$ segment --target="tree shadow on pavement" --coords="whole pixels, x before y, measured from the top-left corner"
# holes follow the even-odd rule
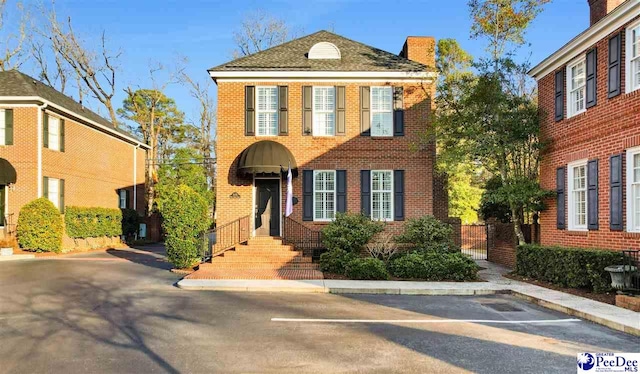
[[[169,270],[174,267],[166,260],[166,254],[164,245],[160,244],[155,245],[141,246],[128,249],[110,249],[106,251],[107,254],[130,261],[131,262],[155,268]]]

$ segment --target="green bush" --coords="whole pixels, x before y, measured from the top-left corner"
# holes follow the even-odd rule
[[[412,251],[398,256],[390,261],[388,265],[389,270],[392,275],[399,278],[409,278],[422,279],[432,281],[440,281],[444,280],[457,281],[468,281],[477,279],[478,265],[469,257],[459,252]]]
[[[373,258],[355,258],[346,263],[345,275],[351,279],[366,280],[386,280],[390,277],[383,261]]]
[[[397,236],[396,241],[400,243],[404,243],[418,250],[426,251],[449,252],[457,251],[454,245],[452,238],[453,229],[450,225],[436,219],[435,217],[427,215],[416,219],[410,219],[404,225],[402,234]]]
[[[597,292],[604,292],[611,289],[610,274],[603,269],[608,266],[622,263],[623,257],[621,252],[593,249],[566,248],[562,247],[531,245],[522,245],[517,248],[516,255],[516,274],[570,288],[587,288]]]
[[[180,185],[166,192],[162,206],[163,226],[166,236],[165,245],[169,261],[177,268],[187,268],[193,266],[199,261],[201,253],[201,238],[211,223],[208,211],[208,204],[205,198],[186,185]]]
[[[122,212],[118,209],[68,206],[65,210],[64,218],[66,231],[67,235],[71,238],[81,238],[114,237],[122,235],[121,223],[122,219]]]
[[[335,219],[323,228],[322,232],[324,245],[329,250],[334,250],[339,249],[354,253],[359,252],[375,235],[383,230],[383,224],[380,222],[376,222],[361,214],[343,213],[337,213]]]
[[[121,222],[121,226],[122,234],[126,237],[132,237],[138,232],[139,226],[141,222],[141,218],[138,214],[136,210],[126,208],[128,209],[121,209],[122,218]]]
[[[21,208],[17,224],[17,238],[19,246],[24,249],[40,252],[60,252],[62,247],[63,223],[60,211],[46,198],[39,198],[25,205]]]
[[[346,273],[346,266],[348,262],[358,257],[353,253],[340,249],[334,249],[323,253],[320,257],[320,267],[323,272],[328,272],[343,275]]]

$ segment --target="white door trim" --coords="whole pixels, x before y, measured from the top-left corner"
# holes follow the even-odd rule
[[[255,215],[256,195],[257,191],[255,182],[257,179],[266,180],[278,180],[279,187],[279,218],[280,222],[279,227],[279,236],[282,237],[283,222],[282,193],[282,177],[255,177],[254,175],[252,185],[252,198],[251,215],[251,219],[252,237],[256,237],[255,220]]]

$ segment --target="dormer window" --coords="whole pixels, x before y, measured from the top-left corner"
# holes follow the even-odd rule
[[[312,46],[308,53],[308,59],[337,59],[337,60],[341,59],[341,53],[337,46],[331,43],[327,42],[320,42]]]

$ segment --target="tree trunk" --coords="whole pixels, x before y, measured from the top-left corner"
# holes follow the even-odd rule
[[[118,126],[117,118],[116,113],[112,105],[112,103],[110,99],[106,99],[105,101],[105,105],[107,106],[110,118],[113,125],[113,126],[117,128]]]
[[[521,228],[522,220],[521,214],[519,210],[513,206],[511,206],[512,220],[514,227],[514,232],[518,240],[518,244],[521,245],[526,244],[526,241],[523,233]]]

